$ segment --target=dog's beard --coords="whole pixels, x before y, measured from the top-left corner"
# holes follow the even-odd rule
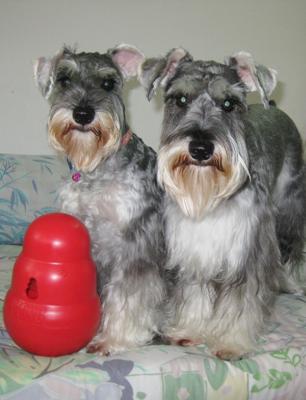
[[[90,172],[94,170],[101,161],[113,153],[119,148],[121,136],[119,122],[113,118],[111,114],[104,112],[97,112],[94,120],[84,128],[73,122],[72,111],[67,109],[59,109],[49,120],[48,126],[49,134],[49,143],[58,151],[65,153],[76,169],[86,172]]]
[[[186,216],[199,220],[208,212],[216,208],[222,200],[228,198],[239,189],[249,175],[246,163],[241,156],[237,152],[231,153],[225,151],[224,147],[217,143],[215,145],[214,154],[209,160],[199,163],[192,159],[188,151],[188,141],[179,141],[162,147],[161,148],[158,155],[158,181],[175,201],[176,200],[181,209]]]

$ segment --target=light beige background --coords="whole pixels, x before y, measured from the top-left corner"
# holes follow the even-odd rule
[[[222,60],[227,56],[239,50],[248,50],[257,61],[278,70],[280,82],[274,96],[281,108],[291,115],[305,139],[306,125],[306,0],[216,0],[212,1],[188,0],[128,0],[124,1],[112,0],[0,0],[0,152],[36,154],[52,152],[47,143],[46,124],[48,112],[48,106],[35,87],[32,76],[32,62],[39,56],[53,55],[64,43],[77,46],[82,51],[103,51],[122,42],[134,44],[148,56],[164,55],[170,48],[182,45],[196,58]],[[161,95],[148,103],[142,88],[135,84],[129,84],[125,95],[130,125],[135,132],[156,149],[158,145],[162,114]]]

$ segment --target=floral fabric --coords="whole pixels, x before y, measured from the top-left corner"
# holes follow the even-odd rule
[[[56,202],[58,187],[69,173],[69,169],[67,163],[56,156],[40,156],[20,155],[0,154],[0,244],[21,244],[24,236],[25,231],[31,221],[39,216],[49,212],[55,211],[57,207]]]
[[[82,399],[93,400],[103,399],[118,400],[144,399],[149,400],[271,400],[306,400],[306,298],[301,296],[283,295],[279,297],[274,319],[266,326],[266,332],[258,343],[257,351],[248,357],[238,361],[224,362],[211,355],[205,346],[183,347],[159,345],[144,347],[110,357],[104,357],[88,354],[83,350],[75,354],[56,358],[34,356],[22,350],[15,345],[5,329],[2,318],[2,309],[6,293],[10,285],[12,271],[15,260],[21,249],[21,246],[0,246],[0,399],[29,400],[37,399],[44,400]]]

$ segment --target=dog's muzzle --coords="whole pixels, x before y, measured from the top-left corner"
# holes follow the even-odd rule
[[[193,140],[189,143],[189,147],[188,150],[191,157],[198,162],[206,161],[210,159],[212,156],[214,152],[214,144],[209,140]]]

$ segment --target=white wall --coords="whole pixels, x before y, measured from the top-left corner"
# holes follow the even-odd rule
[[[103,51],[121,42],[134,44],[150,57],[166,53],[170,48],[180,45],[188,49],[195,58],[223,60],[225,56],[242,49],[251,52],[257,61],[278,70],[280,83],[275,95],[278,105],[290,114],[304,136],[306,129],[306,53],[305,49],[306,31],[306,0],[300,0],[215,0],[211,1],[189,0],[74,0],[0,0],[0,152],[37,154],[53,152],[47,145],[46,125],[48,107],[35,86],[32,77],[32,62],[36,57],[53,55],[63,44],[77,44],[81,51]],[[156,148],[158,144],[162,112],[160,99],[149,104],[146,100],[142,88],[134,84],[134,88],[127,95],[130,125],[149,144]]]

